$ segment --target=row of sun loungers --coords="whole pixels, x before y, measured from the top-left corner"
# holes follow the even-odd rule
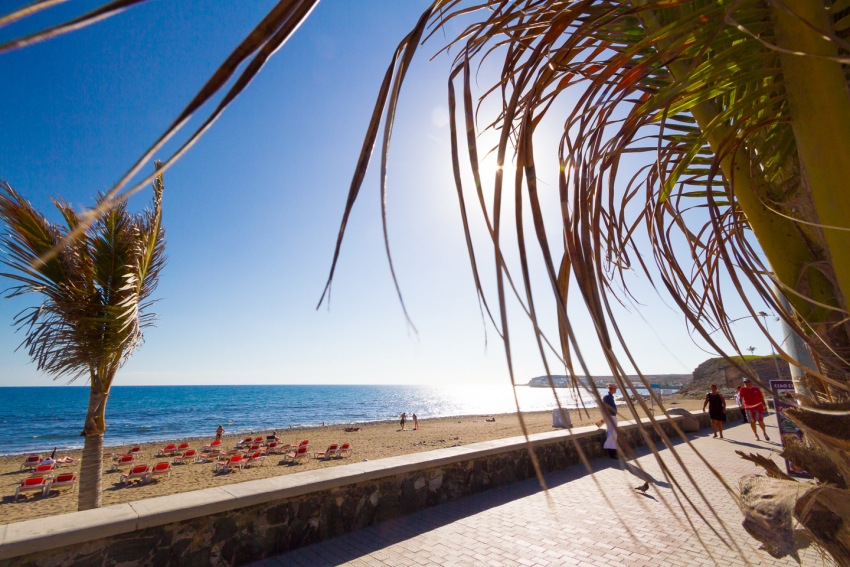
[[[35,476],[23,479],[15,491],[14,501],[17,502],[20,495],[27,492],[41,492],[42,496],[46,496],[51,491],[57,491],[75,488],[77,481],[77,476],[73,473],[65,473],[59,475],[54,478],[49,476]]]
[[[161,477],[170,478],[172,470],[171,464],[167,462],[160,462],[153,465],[140,465],[132,467],[127,473],[121,475],[120,480],[126,488],[133,480],[146,483]]]
[[[116,472],[126,465],[130,466],[129,470],[120,476],[120,481],[126,488],[132,481],[147,482],[163,477],[170,478],[173,464],[204,463],[215,461],[214,472],[227,473],[263,463],[268,455],[283,455],[283,461],[292,464],[309,459],[311,454],[309,440],[304,440],[297,444],[284,444],[278,441],[267,441],[260,437],[246,439],[237,444],[233,451],[222,451],[220,441],[214,441],[203,448],[201,453],[189,447],[189,443],[168,444],[157,452],[156,457],[171,456],[172,462],[159,462],[153,465],[143,464],[134,464],[141,455],[141,446],[134,446],[126,452],[104,455],[113,461],[109,469]],[[31,455],[22,463],[21,470],[30,470],[31,476],[22,480],[15,493],[15,502],[21,494],[29,492],[41,492],[43,497],[53,490],[73,489],[78,481],[75,473],[57,474],[56,469],[63,464],[74,463],[74,459],[58,459],[47,464],[40,464],[45,460],[39,455]],[[312,456],[317,459],[341,458],[350,455],[351,447],[349,443],[329,445],[324,451],[313,451]]]
[[[30,455],[25,460],[20,469],[21,471],[28,470],[34,470],[46,460],[40,455]],[[74,459],[67,457],[63,457],[58,459],[49,459],[47,460],[57,468],[63,465],[69,465],[78,462],[78,459]]]

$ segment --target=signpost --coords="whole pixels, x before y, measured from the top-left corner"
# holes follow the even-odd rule
[[[770,380],[769,384],[774,396],[774,406],[780,438],[783,448],[785,447],[785,436],[790,435],[795,435],[802,441],[804,433],[790,420],[785,417],[784,412],[785,409],[793,406],[793,399],[789,394],[794,392],[794,385],[792,380]],[[786,470],[788,475],[800,478],[812,478],[809,474],[802,469],[794,466],[791,462],[786,459]]]
[[[653,390],[660,390],[661,385],[657,384],[650,384],[650,388]],[[654,410],[654,399],[653,392],[650,392],[651,408],[652,406],[653,412]]]

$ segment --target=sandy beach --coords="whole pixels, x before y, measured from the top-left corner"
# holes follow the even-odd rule
[[[311,459],[295,465],[283,464],[281,455],[271,455],[260,465],[227,474],[215,474],[214,463],[174,465],[171,477],[147,484],[134,484],[125,488],[119,481],[121,472],[103,472],[103,506],[235,483],[350,463],[366,459],[370,460],[522,435],[516,414],[502,414],[492,416],[467,416],[448,418],[422,419],[418,430],[413,430],[412,420],[408,419],[405,431],[400,430],[398,422],[384,422],[360,424],[360,432],[345,432],[342,425],[305,429],[277,430],[278,435],[284,443],[297,443],[305,439],[310,441],[312,451],[322,451],[332,443],[351,443],[352,451],[350,457],[326,461]],[[23,456],[0,456],[0,525],[8,523],[76,511],[77,501],[76,491],[55,493],[46,498],[30,496],[16,503],[14,497],[15,488],[29,473],[19,471]],[[553,430],[551,412],[523,413],[530,434]],[[574,427],[589,425],[600,419],[599,410],[593,409],[587,414],[574,410],[570,412]],[[143,444],[141,463],[152,464],[172,459],[165,457],[155,458],[156,451],[165,443]],[[701,409],[703,400],[665,400],[669,407],[681,407],[693,411]],[[207,437],[173,441],[188,441],[196,450],[212,441],[215,425],[211,425],[211,435]],[[242,437],[224,435],[223,445],[230,450]],[[67,451],[56,455],[79,458],[81,451]],[[61,472],[79,472],[78,464],[62,467]],[[265,435],[271,431],[256,431],[254,436]],[[621,419],[629,419],[624,411],[621,407]],[[118,452],[129,447],[106,449]],[[109,462],[104,461],[104,470],[108,470]],[[489,417],[494,417],[495,421],[485,421]]]

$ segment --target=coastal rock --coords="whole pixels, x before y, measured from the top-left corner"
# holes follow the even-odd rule
[[[703,396],[708,392],[710,384],[715,383],[723,394],[734,393],[735,389],[743,384],[744,373],[729,362],[722,358],[712,358],[700,364],[693,372],[693,380],[680,391],[681,394]],[[769,380],[781,379],[786,380],[791,380],[789,365],[778,357],[769,356],[759,357],[751,357],[747,356],[745,362],[766,385]],[[743,361],[738,363],[743,366]]]

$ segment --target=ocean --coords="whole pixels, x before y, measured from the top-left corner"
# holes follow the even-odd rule
[[[428,386],[355,385],[248,385],[242,386],[117,386],[112,388],[106,412],[107,428],[104,444],[111,446],[205,436],[213,437],[217,425],[222,423],[228,434],[298,427],[390,420],[397,419],[400,413],[415,414],[421,418],[506,413],[515,411],[516,407],[510,385]],[[77,448],[82,446],[81,432],[88,403],[88,387],[0,387],[0,455]],[[523,411],[551,410],[556,407],[551,390],[546,388],[517,387],[517,394]],[[580,406],[569,389],[557,389],[562,405],[571,408]],[[596,406],[589,394],[583,393],[587,406]]]

